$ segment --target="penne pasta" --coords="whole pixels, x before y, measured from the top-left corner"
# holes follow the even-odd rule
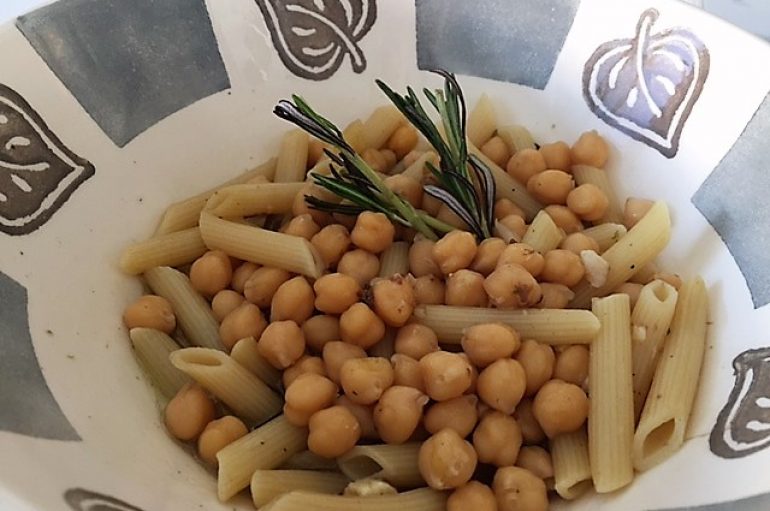
[[[592,478],[588,447],[588,439],[585,427],[574,432],[558,435],[549,441],[554,474],[555,488],[559,496],[567,500],[572,500],[582,495],[592,487]]]
[[[279,413],[282,408],[281,398],[261,380],[236,362],[224,352],[205,348],[185,348],[170,354],[170,360],[174,366],[188,375],[233,410],[236,415],[253,423],[260,424]]]
[[[535,217],[522,238],[522,242],[528,244],[542,254],[557,248],[565,236],[564,231],[556,225],[551,216],[545,210],[541,210]]]
[[[632,332],[632,367],[634,398],[634,417],[638,420],[648,392],[663,343],[673,317],[678,297],[678,293],[675,288],[660,280],[656,280],[644,286],[641,291],[631,316]]]
[[[582,310],[538,309],[499,309],[437,305],[421,305],[415,308],[414,317],[416,321],[433,329],[442,343],[459,344],[465,328],[476,324],[492,322],[502,322],[515,328],[524,339],[532,339],[549,344],[586,344],[591,342],[599,329],[599,321],[590,311]]]
[[[381,511],[408,510],[431,511],[445,511],[448,494],[431,489],[423,488],[393,495],[358,497],[332,496],[305,492],[292,492],[279,497],[264,507],[260,511]]]
[[[626,281],[645,265],[652,261],[662,250],[669,241],[671,232],[671,224],[667,205],[663,202],[656,202],[646,215],[624,236],[616,243],[601,255],[609,265],[609,270],[605,283],[599,287],[593,287],[586,281],[581,282],[573,289],[575,296],[569,305],[574,308],[584,308],[589,306],[592,297],[598,297],[606,295]]]
[[[218,476],[217,487],[219,501],[226,501],[248,486],[255,471],[274,469],[290,459],[293,455],[306,449],[307,445],[307,429],[293,426],[286,420],[284,416],[280,415],[241,438],[231,443],[219,451],[216,456],[218,461]]]
[[[305,180],[307,165],[309,138],[306,132],[298,129],[294,129],[286,133],[282,139],[277,160],[275,175],[273,181],[276,183],[290,183],[301,182]]]
[[[234,257],[260,264],[275,267],[314,278],[320,277],[324,268],[320,256],[310,242],[303,238],[224,220],[204,211],[200,219],[201,234],[207,246],[212,249],[219,249]]]
[[[258,344],[257,340],[253,337],[247,337],[238,341],[231,350],[230,355],[237,363],[248,370],[273,389],[277,391],[282,391],[281,376],[281,372],[275,368],[260,355],[257,348]]]
[[[582,233],[596,241],[599,246],[599,253],[602,253],[611,247],[627,234],[627,230],[625,226],[621,224],[611,223],[602,223],[589,228],[584,229]]]
[[[425,482],[420,473],[418,465],[419,442],[397,445],[359,445],[338,459],[339,468],[347,477],[354,481],[362,479],[371,478],[383,480],[400,489],[409,489],[424,486]]]
[[[708,300],[705,285],[701,277],[685,282],[680,289],[670,333],[667,338],[654,375],[648,398],[645,403],[633,441],[634,467],[640,471],[644,471],[661,462],[678,450],[683,443],[698,385],[705,348],[708,312]]]
[[[482,94],[474,107],[468,115],[466,126],[466,134],[471,143],[477,147],[481,147],[485,143],[495,134],[497,123],[495,109],[494,105],[486,94]]]
[[[223,349],[219,334],[219,324],[214,316],[208,303],[192,286],[188,277],[183,273],[173,268],[162,266],[148,269],[144,274],[145,280],[154,293],[168,300],[171,304],[177,319],[177,323],[188,340],[194,345],[208,348]]]
[[[281,495],[294,491],[305,491],[314,493],[335,495],[341,493],[349,482],[348,478],[339,473],[329,472],[321,472],[305,470],[256,470],[252,476],[250,487],[253,502],[256,508],[260,508]]]
[[[336,460],[321,457],[307,450],[296,453],[283,463],[279,468],[286,470],[302,470],[325,471],[340,471]]]
[[[363,130],[364,148],[380,149],[385,145],[390,137],[399,127],[404,122],[404,118],[400,111],[393,105],[387,105],[376,108],[363,125]]]
[[[122,253],[119,264],[122,271],[129,274],[138,275],[151,268],[158,266],[178,266],[190,263],[205,253],[207,249],[201,237],[200,230],[196,227],[191,228],[154,237],[127,247]]]
[[[171,337],[160,331],[148,328],[132,328],[129,334],[136,355],[149,376],[151,381],[163,396],[170,399],[177,393],[180,388],[191,381],[187,375],[173,366],[168,356],[181,348]]]
[[[604,298],[593,299],[592,309],[602,326],[590,348],[589,383],[590,407],[588,422],[588,437],[591,471],[595,489],[599,493],[611,492],[629,484],[633,478],[632,445],[634,430],[632,381],[631,376],[631,345],[629,296],[624,294],[617,294]]]
[[[604,215],[599,221],[599,223],[605,223],[609,222],[623,224],[623,212],[614,190],[604,169],[599,168],[586,165],[573,165],[571,170],[577,185],[588,184],[592,184],[598,187],[605,195],[609,201],[607,209]]]
[[[401,173],[404,175],[410,177],[422,183],[426,177],[430,172],[427,167],[427,164],[430,163],[434,165],[438,165],[438,157],[434,151],[427,151],[421,155],[409,166]]]
[[[380,269],[379,276],[383,278],[389,278],[394,275],[399,275],[406,276],[409,272],[409,263],[408,254],[410,245],[408,242],[398,241],[391,244],[391,246],[382,253],[380,257]]]
[[[270,183],[234,185],[223,188],[213,194],[209,199],[206,205],[206,210],[212,214],[222,218],[247,217],[257,215],[280,214],[291,213],[293,203],[297,194],[304,188],[304,182],[291,182],[289,183]]]
[[[497,128],[497,134],[500,136],[507,146],[511,154],[513,154],[524,149],[536,149],[537,147],[531,134],[526,127],[519,125],[508,125]]]

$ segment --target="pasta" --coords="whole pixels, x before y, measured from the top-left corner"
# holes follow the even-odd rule
[[[439,164],[437,154],[431,151],[427,151],[419,156],[412,164],[405,168],[402,174],[417,180],[422,181],[427,172],[426,167],[428,163],[435,165]]]
[[[420,443],[408,443],[400,445],[360,445],[355,447],[345,455],[338,460],[340,470],[353,481],[361,479],[372,478],[384,480],[398,488],[405,489],[420,487],[425,484],[418,467],[418,454]]]
[[[497,133],[502,139],[512,154],[513,154],[524,149],[535,149],[536,147],[534,140],[528,129],[520,125],[508,125],[508,126],[497,127]]]
[[[536,216],[527,230],[521,242],[528,244],[539,252],[544,253],[557,248],[565,236],[564,231],[557,226],[550,215],[542,209]]]
[[[474,146],[480,147],[494,135],[497,123],[494,105],[486,94],[482,94],[475,106],[469,114],[466,127],[467,137]]]
[[[388,105],[377,108],[363,124],[363,130],[364,148],[369,148],[378,149],[384,146],[387,141],[404,120],[403,116],[393,105]]]
[[[278,468],[285,470],[302,470],[325,471],[339,471],[338,465],[336,460],[323,458],[307,450],[295,454]]]
[[[123,251],[120,261],[120,269],[126,273],[137,275],[151,268],[158,266],[178,266],[192,262],[206,252],[206,247],[201,237],[200,230],[196,227],[157,236],[130,246]]]
[[[349,482],[347,478],[342,474],[330,472],[321,472],[305,470],[256,470],[252,477],[250,487],[253,503],[257,508],[261,508],[277,497],[293,491],[304,491],[323,494],[336,494],[341,493]]]
[[[605,170],[587,165],[573,165],[571,170],[577,184],[592,184],[598,187],[602,191],[609,201],[607,209],[600,221],[602,223],[615,223],[622,224],[623,220],[623,214],[619,202],[616,197]]]
[[[175,395],[177,391],[190,381],[189,377],[173,366],[169,359],[169,354],[181,348],[176,342],[164,333],[154,329],[138,327],[130,330],[130,338],[136,355],[149,375],[150,379],[162,395],[169,399]]]
[[[247,217],[256,215],[279,214],[290,213],[296,196],[302,189],[305,183],[297,182],[289,183],[267,183],[232,185],[221,189],[213,194],[206,204],[207,212],[222,218],[230,218]]]
[[[588,446],[588,438],[585,428],[574,432],[558,435],[549,441],[554,472],[555,489],[560,496],[568,501],[579,497],[592,487],[592,477]]]
[[[395,495],[359,497],[332,496],[302,492],[292,492],[279,497],[263,508],[261,511],[306,511],[310,509],[314,511],[391,511],[401,509],[413,509],[423,511],[445,511],[447,497],[444,493],[425,488],[402,493]]]
[[[247,369],[270,387],[277,391],[281,391],[281,373],[272,366],[259,354],[257,346],[257,340],[253,337],[248,337],[240,340],[233,346],[230,355],[238,364]]]
[[[292,130],[285,134],[282,140],[277,161],[274,182],[277,183],[291,183],[304,181],[307,167],[309,137],[303,130]]]
[[[585,235],[595,240],[599,246],[599,251],[603,252],[611,247],[627,234],[627,230],[625,226],[621,224],[609,223],[601,223],[582,231]]]
[[[409,271],[409,262],[408,258],[409,244],[406,242],[394,242],[390,247],[383,252],[380,258],[380,268],[379,277],[388,278],[396,274],[405,276]]]
[[[356,119],[347,126],[343,132],[345,140],[358,152],[363,152],[367,147],[368,140],[366,134],[366,128],[362,120]]]

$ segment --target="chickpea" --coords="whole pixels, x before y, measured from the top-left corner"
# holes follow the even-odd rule
[[[507,246],[505,240],[495,237],[484,239],[479,245],[477,252],[470,266],[470,269],[487,277],[496,267],[501,254]]]
[[[336,405],[317,412],[312,415],[309,421],[308,449],[315,454],[325,458],[338,458],[353,448],[361,437],[361,428],[355,417],[346,407]]]
[[[514,263],[500,266],[485,279],[484,287],[490,299],[491,304],[499,308],[521,308],[536,305],[540,300],[542,295],[539,285],[535,279],[523,266]]]
[[[432,216],[437,216],[443,204],[440,200],[431,196],[427,194],[423,194],[422,209],[427,213]],[[429,178],[423,180],[423,183],[426,184],[431,181]]]
[[[498,260],[498,267],[508,264],[516,264],[521,266],[535,278],[541,273],[544,266],[544,257],[530,245],[525,243],[513,243],[506,247]]]
[[[394,167],[398,161],[398,159],[394,151],[389,149],[385,148],[380,150],[380,154],[381,154],[385,161],[385,173],[391,172]]]
[[[449,275],[446,280],[445,295],[445,301],[447,305],[484,307],[487,303],[487,296],[484,287],[484,276],[479,273],[466,269],[462,269]]]
[[[385,173],[389,170],[388,163],[388,158],[379,150],[372,148],[367,148],[361,155],[363,159],[375,172],[381,173]]]
[[[330,268],[334,268],[347,250],[350,244],[350,237],[348,229],[341,225],[337,224],[331,224],[323,228],[311,238],[311,242],[317,250],[326,266]]]
[[[644,284],[629,282],[627,282],[621,285],[613,292],[618,293],[623,293],[629,295],[630,305],[632,310],[638,300],[640,294]]]
[[[594,239],[580,232],[576,232],[566,236],[562,241],[559,248],[570,251],[579,256],[583,250],[591,250],[600,254],[600,248],[598,242]]]
[[[385,145],[385,147],[394,152],[398,160],[401,160],[417,146],[418,140],[418,134],[416,130],[412,125],[405,124],[400,127],[390,136]]]
[[[539,390],[533,401],[533,414],[547,436],[552,438],[559,434],[572,432],[577,430],[585,423],[589,410],[589,401],[584,391],[576,385],[559,380],[551,380]]]
[[[303,214],[292,218],[282,229],[282,232],[289,235],[301,237],[309,240],[322,229],[316,222],[315,222],[310,214]]]
[[[402,354],[396,353],[391,358],[394,374],[394,385],[410,387],[420,390],[422,393],[426,390],[423,382],[422,373],[418,360]]]
[[[219,451],[231,443],[246,435],[249,431],[241,420],[233,416],[225,416],[219,419],[215,420],[208,423],[198,439],[198,453],[200,458],[205,462],[211,465],[216,466],[218,462],[216,455]]]
[[[270,306],[276,293],[281,286],[291,278],[290,273],[282,269],[267,267],[261,267],[252,273],[244,286],[243,293],[247,300],[261,308],[266,308]]]
[[[478,398],[474,395],[464,395],[453,399],[433,404],[426,413],[424,419],[425,428],[431,433],[437,433],[441,430],[447,428],[453,429],[463,438],[467,437],[473,430],[478,420],[477,410]]]
[[[426,355],[419,361],[423,376],[423,380],[428,396],[435,401],[444,401],[461,396],[472,385],[472,367],[468,361],[458,354],[444,351],[437,351]]]
[[[312,316],[314,308],[314,294],[313,289],[304,277],[298,276],[287,281],[279,286],[273,297],[270,314],[271,321],[291,320],[300,324]]]
[[[272,365],[276,368],[283,370],[295,363],[301,358],[305,350],[305,342],[304,335],[300,327],[294,321],[288,320],[283,321],[274,321],[267,326],[258,341],[258,352],[263,357]]]
[[[222,250],[207,251],[205,254],[192,263],[190,270],[190,282],[193,288],[201,294],[207,297],[211,297],[228,286],[231,280],[233,271],[229,257]]]
[[[463,439],[457,432],[452,429],[447,428],[438,432],[425,441],[420,447],[418,457],[419,470],[423,478],[430,487],[437,490],[443,490],[457,488],[467,483],[471,478],[477,466],[477,455],[471,444]]]
[[[295,410],[312,414],[330,406],[334,403],[337,395],[337,387],[332,381],[325,377],[314,373],[307,372],[300,375],[286,388],[285,397],[286,404]]]
[[[526,373],[518,361],[511,359],[499,359],[485,368],[478,377],[477,392],[481,400],[494,409],[507,414],[512,414],[523,396],[526,388]]]
[[[545,439],[545,434],[533,413],[533,400],[524,397],[515,410],[513,416],[517,421],[521,429],[523,440],[525,444],[537,444],[541,442]]]
[[[623,215],[623,223],[627,229],[631,229],[638,221],[642,219],[651,208],[653,206],[654,202],[650,200],[637,198],[628,198],[625,203]]]
[[[496,201],[494,207],[494,218],[497,219],[503,218],[509,215],[515,215],[519,216],[523,218],[526,216],[524,211],[512,201],[506,198],[501,198]]]
[[[308,145],[307,168],[309,169],[316,165],[320,159],[324,156],[324,143],[319,140],[315,138],[310,138]]]
[[[251,262],[245,262],[234,269],[230,286],[232,289],[240,293],[244,292],[246,282],[248,281],[251,276],[259,267],[259,266]]]
[[[244,302],[225,317],[219,327],[219,332],[222,343],[228,351],[234,346],[237,341],[246,337],[250,337],[259,338],[267,326],[267,322],[263,316],[261,310],[256,305],[246,302]]]
[[[425,152],[418,149],[413,149],[402,158],[402,162],[405,168],[407,168],[414,164]]]
[[[552,204],[544,208],[556,225],[568,235],[582,231],[584,227],[580,219],[574,212],[564,205]]]
[[[321,376],[326,376],[325,364],[321,358],[316,356],[304,355],[292,365],[284,370],[282,377],[283,386],[286,389],[300,376],[307,373],[310,373]]]
[[[154,295],[144,295],[127,307],[123,315],[123,321],[129,330],[138,327],[152,328],[163,332],[169,334],[176,328],[176,319],[171,304],[164,298]]]
[[[541,479],[546,480],[554,477],[553,466],[550,453],[540,446],[523,446],[520,451],[516,462],[516,466],[528,470]]]
[[[409,255],[410,271],[414,276],[419,277],[427,275],[434,275],[439,277],[443,276],[441,270],[433,258],[433,253],[435,242],[426,239],[416,241],[412,244],[409,250]]]
[[[522,342],[521,347],[516,355],[516,360],[520,363],[524,370],[526,377],[526,384],[525,395],[529,397],[534,395],[552,376],[555,362],[555,356],[552,348],[548,345],[539,343],[530,339]]]
[[[519,334],[513,328],[501,323],[485,323],[472,326],[465,329],[461,342],[463,350],[470,360],[472,364],[480,368],[484,368],[497,360],[510,357],[518,350],[521,343]]]
[[[479,462],[500,466],[514,465],[522,444],[522,434],[519,426],[514,418],[499,411],[493,410],[483,416],[473,434],[473,443],[479,458]]]
[[[571,289],[561,284],[556,284],[544,282],[539,284],[542,292],[542,299],[536,306],[537,308],[552,309],[566,309],[570,301],[574,298],[575,294]]]
[[[361,434],[362,438],[371,439],[379,439],[379,436],[376,430],[373,417],[374,408],[375,407],[357,404],[352,401],[346,396],[342,395],[337,398],[336,405],[346,407],[356,419],[361,427]]]
[[[508,161],[506,167],[507,173],[522,184],[526,184],[530,178],[540,172],[544,171],[548,168],[543,154],[535,149],[527,148],[516,152]]]
[[[560,170],[547,170],[533,176],[527,183],[527,190],[538,200],[544,204],[548,205],[555,204],[565,204],[568,194],[572,191],[575,186],[574,178],[567,172]]]
[[[308,347],[320,353],[326,343],[340,339],[339,320],[336,316],[324,315],[318,315],[310,318],[302,324],[302,329]]]
[[[401,174],[396,174],[388,177],[384,180],[385,186],[404,199],[416,208],[420,208],[423,197],[423,190],[421,182],[407,175]]]
[[[494,136],[480,147],[481,152],[496,164],[501,167],[505,167],[511,156],[507,146],[500,136]]]
[[[570,170],[572,164],[570,150],[569,146],[564,141],[561,141],[550,144],[542,145],[539,150],[544,159],[547,168],[561,170],[566,172]]]
[[[345,362],[351,359],[362,359],[367,357],[366,352],[361,347],[339,341],[334,341],[324,344],[322,356],[328,377],[334,382],[340,384],[340,379],[341,369]]]
[[[337,200],[334,194],[318,185],[311,183],[306,183],[305,185],[295,197],[292,207],[292,215],[295,217],[305,214],[309,214],[316,223],[320,226],[324,226],[332,222],[332,218],[330,214],[310,207],[307,202],[305,196],[308,195],[324,200],[333,201]]]
[[[244,296],[235,291],[226,289],[218,292],[213,298],[211,304],[212,311],[216,319],[220,322],[231,312],[240,306],[245,300]]]
[[[370,281],[378,275],[380,267],[380,262],[378,257],[366,251],[359,249],[355,249],[344,254],[340,260],[337,267],[337,272],[353,277],[363,289]]]
[[[340,379],[343,390],[350,400],[358,404],[369,405],[377,402],[387,388],[393,385],[394,377],[394,372],[389,360],[381,357],[370,357],[366,358],[350,359],[344,362],[340,370]]]
[[[589,352],[588,348],[582,345],[574,345],[568,347],[557,356],[554,368],[553,377],[560,380],[580,386],[582,386],[588,376],[589,366]]]
[[[478,378],[479,374],[477,368],[472,364],[470,359],[467,354],[460,352],[457,354],[464,359],[471,368],[471,384],[465,392],[465,394],[475,394],[477,391],[477,386]]]
[[[450,495],[447,501],[447,511],[497,511],[497,502],[494,494],[490,488],[484,484],[476,481],[471,481],[457,489]]]
[[[374,409],[373,416],[375,426],[380,437],[386,444],[402,444],[410,439],[420,423],[424,406],[429,402],[428,397],[416,388],[395,385],[385,391]]]
[[[360,286],[354,278],[340,273],[334,273],[325,275],[316,280],[313,286],[315,293],[315,308],[323,312],[330,314],[339,314],[345,311],[359,299],[361,292]]]
[[[497,221],[498,226],[510,232],[515,240],[521,240],[527,231],[527,226],[523,217],[513,214],[502,218]]]
[[[657,272],[653,274],[653,280],[660,280],[670,285],[676,289],[676,291],[680,289],[683,283],[681,277],[676,274],[667,273],[663,272]]]
[[[414,289],[415,299],[417,304],[445,304],[445,284],[441,279],[433,275],[425,275],[414,279]]]
[[[455,230],[449,233],[434,244],[432,251],[432,255],[434,260],[443,274],[446,275],[467,267],[472,263],[477,251],[477,246],[473,235],[468,232]]]
[[[413,312],[416,302],[412,285],[409,279],[400,275],[394,275],[387,279],[378,279],[374,281],[371,286],[371,290],[375,312],[387,325],[395,327],[403,326],[409,319]]]
[[[372,347],[382,340],[385,334],[385,324],[380,317],[371,310],[365,303],[360,302],[355,304],[345,311],[340,317],[340,335],[342,340],[348,343],[358,346],[364,349],[368,349]]]
[[[499,511],[548,511],[549,504],[546,485],[542,480],[529,471],[519,467],[509,466],[499,468],[494,476],[493,488],[497,501]]]
[[[605,140],[594,130],[590,131],[584,132],[573,145],[570,152],[571,156],[572,164],[582,164],[600,168],[604,167],[608,159],[609,153],[609,149]]]
[[[412,323],[399,328],[395,338],[394,347],[395,353],[406,355],[418,361],[424,356],[428,354],[439,350],[438,339],[434,331],[428,327],[417,323]]]
[[[590,221],[596,221],[601,219],[606,212],[609,204],[609,200],[603,191],[597,186],[590,183],[579,185],[569,193],[567,197],[567,207],[583,220]]]
[[[437,214],[435,215],[437,219],[455,228],[456,230],[465,231],[469,230],[468,224],[448,206],[442,203]]]
[[[388,218],[382,213],[365,211],[358,215],[355,225],[350,236],[350,240],[359,248],[366,250],[371,253],[378,254],[384,251],[392,244],[395,234],[395,228]]]
[[[568,287],[573,287],[581,281],[585,274],[585,270],[580,256],[570,251],[561,249],[557,249],[549,251],[545,255],[545,265],[540,277],[543,281],[562,284]]]
[[[177,439],[184,441],[190,441],[196,439],[203,431],[208,423],[214,419],[215,413],[214,402],[198,384],[191,383],[183,386],[169,402],[164,411],[165,424],[170,434]]]
[[[298,427],[307,427],[310,419],[313,413],[298,410],[289,405],[285,403],[283,407],[283,414],[287,421],[291,424]]]

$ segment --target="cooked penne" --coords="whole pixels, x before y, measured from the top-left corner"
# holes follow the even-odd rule
[[[639,418],[649,389],[661,349],[673,317],[678,297],[678,293],[675,288],[660,280],[656,280],[644,286],[641,291],[631,316],[632,330],[632,367],[634,398],[634,407],[635,419]]]
[[[485,143],[494,135],[497,125],[495,109],[494,105],[486,94],[482,94],[474,107],[469,113],[466,126],[466,134],[471,143],[477,147],[481,147]]]
[[[223,188],[213,194],[206,204],[206,209],[212,214],[222,218],[247,217],[256,215],[279,214],[290,213],[296,196],[302,189],[305,183],[299,182],[291,182],[289,183],[271,183],[234,185]]]
[[[282,391],[281,377],[281,373],[266,361],[258,352],[258,341],[253,337],[247,337],[238,341],[231,350],[230,355],[236,362],[248,370],[276,391]]]
[[[279,268],[311,277],[316,278],[322,274],[323,264],[316,250],[310,242],[303,238],[224,220],[204,211],[201,215],[200,225],[202,237],[209,248],[222,250],[234,257],[260,264]]]
[[[292,492],[277,498],[259,511],[392,511],[396,510],[445,511],[448,494],[427,488],[423,488],[393,495],[358,497],[332,496],[305,492]]]
[[[656,202],[646,215],[624,236],[616,243],[601,255],[609,264],[609,271],[605,283],[601,286],[596,288],[591,286],[588,282],[583,281],[574,288],[575,296],[569,305],[574,308],[584,308],[588,306],[592,297],[598,297],[606,295],[626,281],[640,269],[651,261],[659,254],[669,241],[671,232],[671,224],[667,205],[663,202]]]
[[[601,328],[590,347],[589,388],[591,403],[588,421],[588,438],[591,470],[595,488],[598,493],[611,492],[629,484],[633,478],[632,446],[634,429],[631,363],[630,303],[628,295],[617,294],[604,298],[593,299],[592,310],[601,323]]]
[[[409,166],[401,173],[421,182],[423,182],[426,175],[430,174],[427,165],[429,162],[434,165],[438,165],[438,157],[434,151],[427,151],[421,155]]]
[[[555,488],[560,497],[570,501],[580,496],[592,487],[591,467],[589,457],[587,432],[582,428],[574,432],[558,435],[549,441],[554,473]]]
[[[172,398],[180,388],[191,381],[187,375],[173,366],[169,359],[171,353],[181,348],[171,337],[160,331],[148,328],[132,328],[130,332],[130,338],[136,355],[149,376],[151,381],[165,398]]]
[[[355,447],[345,455],[338,459],[339,468],[347,477],[354,481],[368,478],[372,478],[384,480],[396,487],[402,489],[416,488],[425,485],[418,466],[418,454],[421,443],[417,442],[398,445],[360,445]]]
[[[200,230],[196,227],[191,228],[154,237],[127,247],[123,252],[120,259],[120,269],[125,273],[136,275],[156,266],[178,266],[190,263],[205,253],[207,249],[201,237]]]
[[[363,125],[364,148],[380,149],[384,146],[390,137],[404,121],[404,118],[400,111],[392,105],[387,105],[376,108]]]
[[[456,306],[434,305],[422,305],[415,308],[414,317],[418,322],[433,329],[442,343],[458,344],[462,337],[464,329],[473,325],[490,322],[502,322],[514,327],[524,339],[531,339],[550,344],[586,344],[591,342],[599,329],[599,321],[590,311],[582,310],[538,309],[498,309]]]
[[[513,154],[524,149],[535,149],[536,147],[533,137],[526,127],[519,125],[508,125],[497,128],[497,133],[502,139],[508,147],[509,151]]]
[[[592,184],[598,187],[605,195],[609,201],[608,207],[604,215],[599,222],[602,223],[623,223],[623,212],[612,185],[610,184],[607,172],[603,169],[586,165],[574,165],[571,169],[577,185],[588,184]]]
[[[380,257],[380,268],[379,277],[388,278],[394,275],[399,275],[406,276],[409,272],[409,263],[408,254],[410,246],[408,242],[398,241],[391,244],[391,246],[382,253]]]
[[[666,459],[682,446],[697,389],[705,348],[708,312],[708,299],[704,281],[699,277],[684,283],[680,289],[670,333],[667,338],[652,383],[634,438],[633,450],[635,468],[640,471],[646,470]]]
[[[217,453],[218,467],[218,475],[217,487],[219,501],[227,501],[249,485],[252,477],[256,470],[269,470],[278,467],[297,453],[306,449],[307,435],[307,430],[293,426],[286,419],[281,415],[254,430],[245,436],[228,445]]]
[[[367,139],[365,133],[365,128],[364,124],[361,120],[356,119],[347,126],[343,131],[343,136],[346,142],[358,153],[363,153],[367,147]]]
[[[162,266],[148,269],[144,274],[145,280],[154,293],[168,300],[171,304],[177,319],[177,323],[188,340],[194,345],[208,348],[223,349],[219,334],[219,324],[214,316],[208,303],[192,286],[188,277],[183,273],[173,268]]]
[[[306,132],[296,129],[288,132],[283,136],[279,151],[274,179],[273,181],[277,183],[288,183],[301,182],[305,180],[307,165],[309,137]]]
[[[261,380],[236,362],[224,352],[205,348],[185,348],[170,354],[170,360],[174,366],[188,375],[233,410],[236,415],[253,423],[260,424],[279,413],[283,407],[280,397]]]
[[[564,231],[556,225],[551,216],[545,210],[541,210],[535,217],[525,233],[522,242],[528,244],[539,252],[543,254],[558,247],[565,236]]]
[[[253,503],[258,508],[264,506],[277,497],[293,491],[305,491],[314,493],[335,495],[341,493],[349,482],[348,478],[340,473],[303,470],[256,470],[252,476],[250,487]]]
[[[596,241],[599,246],[599,252],[602,253],[611,247],[627,234],[627,230],[625,226],[621,224],[611,223],[602,223],[586,229],[581,232],[590,237]]]
[[[285,470],[301,470],[324,471],[340,471],[336,460],[321,457],[307,450],[296,453],[278,467]]]

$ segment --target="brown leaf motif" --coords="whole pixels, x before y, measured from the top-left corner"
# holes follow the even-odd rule
[[[64,500],[73,511],[142,511],[141,509],[116,498],[81,488],[74,488],[67,490],[64,494]]]
[[[350,56],[351,65],[354,72],[361,73],[366,67],[366,59],[358,43],[373,25],[376,18],[376,7],[375,0],[255,0],[262,12],[276,49],[284,65],[293,73],[303,78],[314,80],[323,80],[330,77],[339,69],[346,55]]]

